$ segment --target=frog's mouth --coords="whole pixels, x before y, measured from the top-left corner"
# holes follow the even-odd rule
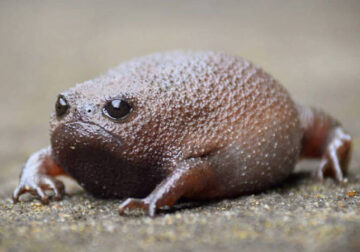
[[[151,192],[160,181],[162,177],[158,169],[145,162],[135,162],[124,157],[123,153],[126,147],[123,141],[116,136],[101,127],[91,123],[79,122],[72,122],[61,125],[53,131],[51,138],[52,152],[55,162],[59,165],[85,189],[96,196],[103,197],[114,197],[118,198],[131,197],[144,197]]]

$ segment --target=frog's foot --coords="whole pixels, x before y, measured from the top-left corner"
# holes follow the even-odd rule
[[[31,177],[21,180],[20,183],[13,193],[13,202],[16,203],[19,201],[19,197],[26,193],[30,193],[39,196],[43,204],[49,204],[49,196],[45,191],[51,190],[54,194],[54,199],[57,201],[61,200],[65,192],[64,188],[64,184],[60,181],[48,175],[41,174],[37,174]]]
[[[326,177],[331,177],[335,179],[339,182],[344,182],[344,175],[346,175],[347,170],[351,156],[351,136],[345,132],[341,127],[336,127],[333,131],[320,164],[320,166],[317,171],[316,176],[319,180],[323,180],[325,176]]]
[[[45,192],[49,190],[53,191],[55,200],[61,200],[64,193],[64,184],[60,181],[55,178],[55,176],[62,175],[67,175],[55,162],[51,154],[51,147],[47,147],[36,152],[30,156],[23,169],[21,175],[20,182],[18,186],[15,190],[13,194],[13,202],[16,203],[19,201],[19,197],[25,193],[29,193],[40,196],[41,200],[44,204],[49,204],[49,195]]]
[[[147,202],[146,197],[145,199],[141,199],[129,198],[122,203],[119,208],[119,214],[121,215],[125,215],[134,210],[142,210],[152,217],[155,216],[156,212],[156,204]]]
[[[174,171],[167,177],[144,199],[128,199],[122,203],[119,209],[120,215],[124,215],[133,210],[137,209],[144,210],[151,217],[155,216],[157,210],[164,208],[169,208],[176,204],[181,197],[192,198],[199,195],[204,196],[208,190],[208,188],[212,188],[215,180],[215,174],[207,161],[202,157],[195,158],[194,157],[181,161],[175,165]]]

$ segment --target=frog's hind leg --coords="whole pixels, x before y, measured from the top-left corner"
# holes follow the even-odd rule
[[[343,182],[344,178],[346,174],[351,156],[352,142],[352,138],[343,128],[340,123],[324,112],[318,109],[299,106],[298,108],[301,122],[304,131],[304,135],[302,141],[302,148],[301,157],[306,158],[321,158],[320,166],[315,175],[321,180],[326,176],[334,178],[339,182]]]

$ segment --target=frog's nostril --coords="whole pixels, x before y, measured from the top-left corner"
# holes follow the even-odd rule
[[[83,108],[84,113],[86,113],[90,114],[94,113],[96,109],[94,105],[90,104],[86,106]]]
[[[56,102],[55,107],[57,117],[61,117],[67,113],[70,107],[69,103],[63,95],[59,95]]]

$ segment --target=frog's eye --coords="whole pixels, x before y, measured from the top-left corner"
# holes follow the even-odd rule
[[[57,99],[57,101],[55,105],[56,116],[59,117],[61,117],[66,114],[70,107],[68,102],[63,95],[59,95]]]
[[[108,101],[105,105],[103,109],[103,113],[107,116],[112,119],[119,120],[124,119],[129,115],[132,110],[132,106],[127,102],[123,100],[119,99],[113,99],[115,100]]]

